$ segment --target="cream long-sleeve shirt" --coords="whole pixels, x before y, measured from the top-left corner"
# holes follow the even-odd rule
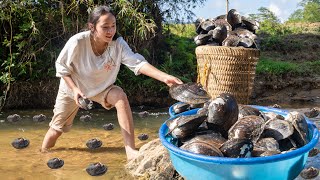
[[[95,55],[92,49],[90,41],[90,31],[85,31],[72,36],[68,41],[60,53],[56,61],[56,76],[59,77],[70,75],[76,85],[86,97],[90,98],[98,94],[114,83],[115,83],[121,64],[125,65],[137,75],[139,74],[139,70],[144,64],[148,63],[143,56],[137,53],[134,53],[122,37],[117,38],[116,40],[109,43],[107,48],[103,54],[99,57]],[[72,91],[67,85],[63,78],[61,77],[59,89],[71,95],[72,95]]]

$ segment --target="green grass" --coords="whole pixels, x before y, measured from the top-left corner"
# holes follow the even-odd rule
[[[287,74],[289,73],[293,75],[309,75],[313,74],[316,75],[320,75],[320,73],[318,70],[320,67],[320,60],[303,62],[301,63],[292,62],[284,61],[277,61],[270,59],[261,57],[259,61],[256,68],[256,73],[259,74],[263,74],[265,73],[277,75]]]

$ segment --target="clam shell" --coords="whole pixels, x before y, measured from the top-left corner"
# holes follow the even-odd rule
[[[226,21],[228,20],[222,19],[217,19],[214,21],[215,27],[220,27],[218,26],[223,27],[224,27],[228,30],[226,31],[232,31],[232,26]]]
[[[57,158],[53,158],[49,160],[48,159],[47,166],[52,169],[56,169],[60,168],[64,165],[64,161],[61,159]]]
[[[244,24],[247,29],[253,32],[254,32],[259,29],[260,25],[259,25],[258,21],[253,20],[245,17],[243,15],[241,18],[242,23]]]
[[[14,148],[18,149],[22,149],[27,147],[30,143],[31,142],[27,139],[20,137],[21,138],[14,139],[11,144]]]
[[[259,138],[263,131],[265,126],[265,122],[263,118],[258,116],[250,115],[239,119],[238,120],[229,130],[228,133],[228,139],[249,139],[253,142],[255,143]]]
[[[95,138],[94,138],[92,139],[91,139],[86,142],[86,146],[90,149],[96,149],[102,146],[102,141]]]
[[[14,114],[7,116],[7,121],[10,122],[17,122],[21,120],[23,118],[19,117],[21,116],[17,114]]]
[[[186,103],[178,103],[174,105],[173,105],[172,109],[173,107],[173,112],[176,114],[178,114],[182,112],[187,111],[190,107],[190,105]]]
[[[277,140],[281,140],[287,138],[292,135],[294,131],[294,126],[293,128],[292,124],[287,121],[278,119],[271,119],[266,122],[266,124],[265,129],[263,133],[263,136],[266,137],[271,137]]]
[[[114,124],[112,123],[108,123],[103,125],[104,130],[113,130],[114,128]]]
[[[146,140],[150,137],[146,134],[143,133],[138,135],[138,139],[142,141]]]
[[[245,116],[252,115],[264,117],[264,113],[259,110],[258,109],[251,106],[240,104],[238,105],[239,111],[239,118],[241,118]]]
[[[191,142],[183,144],[180,148],[187,151],[194,153],[199,154],[210,156],[214,156],[223,157],[223,155],[221,151],[216,147],[206,142],[202,141],[191,141]]]
[[[227,35],[227,39],[226,37],[222,43],[222,47],[223,46],[235,47],[238,46],[240,39],[238,36],[234,35],[229,35],[228,37]]]
[[[308,167],[310,168],[303,169],[300,174],[301,177],[305,179],[311,179],[316,178],[319,174],[319,169],[318,169],[314,167]]]
[[[251,157],[251,153],[253,149],[253,144],[251,140],[247,139],[230,139],[224,143],[220,148],[221,152],[227,157],[239,158],[250,157]]]
[[[291,112],[289,112],[285,120],[291,122],[294,128],[294,132],[292,136],[292,138],[296,143],[298,147],[302,147],[303,146],[309,142],[308,138],[309,136],[308,125],[306,120],[303,114],[299,112],[295,111]]]
[[[36,122],[42,122],[46,120],[46,116],[42,114],[37,115],[33,116],[33,121]]]
[[[221,94],[210,102],[208,109],[208,117],[207,122],[213,124],[213,125],[217,125],[222,127],[223,131],[227,132],[231,126],[235,125],[234,124],[238,119],[238,112],[239,114],[238,106],[237,102],[234,96],[228,93],[221,93]]]
[[[80,119],[80,121],[84,122],[88,122],[92,120],[92,117],[89,115],[81,115],[79,119]]]
[[[172,120],[170,120],[166,121],[169,131],[168,131],[167,135],[170,134],[175,138],[184,138],[195,133],[196,129],[203,123],[207,116],[196,114],[195,115],[179,116]]]
[[[281,152],[279,148],[279,143],[273,138],[261,138],[254,144],[254,148],[252,152],[252,156],[257,157],[269,156],[273,155],[278,154]]]
[[[202,29],[208,32],[209,31],[215,28],[215,26],[214,22],[213,22],[210,20],[206,20],[204,21],[200,24],[200,25]]]
[[[209,40],[211,37],[212,39],[212,35],[210,34],[201,34],[197,35],[194,39],[194,41],[196,45],[202,45],[206,44]]]
[[[83,109],[88,110],[92,109],[93,103],[92,101],[86,98],[81,97],[80,96],[78,100],[79,102],[79,103]]]
[[[233,28],[233,29],[241,25],[242,21],[241,20],[241,16],[237,10],[233,9],[229,10],[229,11],[227,15],[227,21]]]
[[[89,165],[86,169],[86,171],[89,175],[94,176],[99,176],[105,174],[107,171],[107,167],[103,164],[99,162],[95,163],[93,163]]]
[[[219,26],[214,29],[209,31],[208,34],[211,34],[214,41],[215,42],[222,43],[222,42],[227,36],[227,30],[225,26]]]
[[[210,97],[207,92],[203,89],[202,85],[198,83],[186,83],[184,84],[176,84],[171,86],[169,90],[169,93],[172,98],[181,102],[183,102],[189,104],[197,104],[204,103],[210,99]]]

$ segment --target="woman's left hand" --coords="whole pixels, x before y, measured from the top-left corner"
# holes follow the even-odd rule
[[[183,82],[178,78],[171,75],[168,75],[164,80],[163,82],[165,83],[170,87],[175,84],[183,84]]]

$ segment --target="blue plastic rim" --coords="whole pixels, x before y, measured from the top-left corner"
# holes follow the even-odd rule
[[[266,178],[262,179],[292,179],[298,176],[305,164],[308,153],[311,149],[315,147],[319,139],[319,132],[315,124],[307,118],[310,137],[309,143],[298,149],[281,154],[265,157],[243,158],[215,157],[192,153],[181,149],[168,142],[164,135],[165,135],[168,129],[167,125],[163,123],[159,131],[159,136],[162,143],[169,151],[172,162],[175,168],[179,173],[181,175],[187,179],[194,179],[197,177],[204,179],[223,179],[219,173],[224,171],[227,175],[224,177],[234,178],[235,176],[230,174],[234,173],[235,169],[242,169],[238,172],[243,174],[242,178],[253,179],[257,179],[257,177],[250,177],[252,173],[252,176],[260,175]],[[283,172],[284,176],[271,174],[273,176],[268,178],[269,174],[262,174],[264,168],[274,169],[275,171],[285,165],[284,164],[288,166],[288,169],[282,169],[289,172]],[[252,105],[254,107],[264,112],[274,112],[284,116],[288,115],[288,111],[274,108]],[[188,176],[193,176],[189,172],[191,167],[193,172],[200,172],[193,178]],[[258,167],[262,172],[249,172],[258,170],[254,167]],[[173,116],[169,119],[172,119],[176,116]],[[193,113],[196,113],[195,109]],[[184,113],[189,115],[190,113]]]

